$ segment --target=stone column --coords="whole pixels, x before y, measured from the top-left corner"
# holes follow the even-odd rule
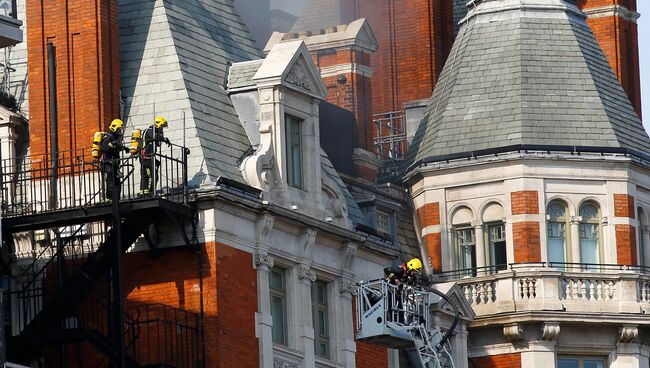
[[[270,247],[270,236],[273,229],[274,217],[270,215],[266,214],[259,217],[256,222],[256,241],[257,251],[254,258],[254,264],[257,271],[258,310],[255,316],[256,321],[256,335],[259,341],[259,364],[260,368],[268,368],[273,367],[273,352],[272,321],[270,295],[270,285],[269,280],[270,274],[270,270],[274,265],[274,258],[267,253]]]
[[[339,355],[339,362],[346,368],[356,368],[356,345],[354,337],[356,327],[353,323],[353,305],[352,301],[356,291],[355,282],[350,278],[345,276],[338,279],[338,298],[336,298],[335,308],[338,318],[336,318],[337,343],[337,347]]]
[[[579,216],[572,216],[570,219],[570,228],[568,229],[570,232],[570,251],[571,249],[570,257],[572,258],[567,258],[566,263],[581,263],[580,240],[580,235],[579,228],[581,217]],[[580,271],[580,267],[577,266],[572,269],[575,271]],[[567,269],[571,269],[571,267],[567,267]]]
[[[473,224],[475,232],[476,262],[476,267],[480,269],[481,268],[486,266],[486,257],[484,237],[484,225],[481,221]],[[477,272],[477,275],[482,275],[486,274],[486,270],[481,270]]]
[[[311,287],[312,283],[316,281],[316,274],[308,268],[299,265],[297,272],[298,281],[299,279],[297,294],[298,297],[296,306],[298,307],[296,315],[300,318],[298,330],[298,336],[303,346],[304,355],[302,367],[307,368],[315,368],[314,329],[312,316]]]
[[[262,254],[256,254],[255,259],[255,263],[257,270],[258,300],[258,311],[255,316],[256,320],[256,335],[259,340],[260,366],[262,368],[273,367],[273,350],[271,305],[270,307],[269,270],[274,264],[274,259],[270,256]]]

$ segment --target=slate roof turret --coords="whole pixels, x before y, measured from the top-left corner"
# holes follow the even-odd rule
[[[623,89],[610,67],[591,30],[587,25],[585,16],[572,1],[558,0],[474,0],[468,3],[470,10],[461,23],[461,28],[409,151],[409,164],[438,157],[485,149],[493,149],[515,145],[555,145],[612,148],[623,148],[650,154],[650,140]]]

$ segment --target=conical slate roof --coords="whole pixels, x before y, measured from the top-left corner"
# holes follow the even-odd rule
[[[586,17],[571,1],[555,0],[473,0],[474,7],[463,21],[462,27],[427,108],[427,112],[417,131],[409,152],[410,163],[442,156],[515,145],[553,145],[625,148],[650,154],[650,140],[624,91],[609,65],[592,32],[585,22]]]
[[[170,127],[164,132],[174,143],[182,144],[184,135],[191,152],[189,159],[189,177],[191,185],[197,185],[207,181],[215,181],[219,175],[243,182],[238,163],[250,148],[250,144],[225,88],[225,79],[229,63],[255,59],[261,56],[241,19],[234,9],[232,0],[119,0],[122,93],[128,128],[146,128],[156,115],[166,116]]]

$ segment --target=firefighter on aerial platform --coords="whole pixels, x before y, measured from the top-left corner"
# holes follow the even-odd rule
[[[139,158],[141,166],[141,173],[140,196],[149,196],[154,193],[155,185],[159,176],[158,172],[160,167],[160,160],[154,157],[158,148],[164,141],[169,147],[171,144],[169,139],[164,136],[163,129],[169,126],[165,117],[158,116],[152,125],[147,128],[142,134],[142,146],[139,153]]]
[[[114,119],[109,126],[109,132],[96,132],[93,142],[93,157],[101,161],[101,168],[104,185],[104,194],[106,202],[111,202],[112,198],[112,191],[119,168],[120,151],[129,152],[129,149],[123,145],[122,141],[123,137],[123,121],[119,119]]]
[[[395,299],[397,302],[397,309],[399,310],[403,309],[402,296],[404,286],[414,286],[418,285],[421,277],[422,262],[417,258],[413,258],[406,263],[399,266],[388,267],[384,268],[384,275],[389,284],[394,285],[398,288],[392,291],[395,293]],[[404,322],[404,316],[402,312],[398,312],[398,320]],[[392,310],[392,298],[389,298],[389,310]]]
[[[384,268],[384,275],[389,283],[396,285],[398,289],[402,289],[404,284],[411,286],[415,286],[416,285],[421,274],[422,262],[417,258],[413,258],[406,263],[399,266],[388,267]]]

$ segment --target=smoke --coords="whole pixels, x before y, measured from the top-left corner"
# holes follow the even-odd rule
[[[296,16],[300,16],[304,7],[308,0],[271,0],[271,9],[277,9],[282,10]]]

